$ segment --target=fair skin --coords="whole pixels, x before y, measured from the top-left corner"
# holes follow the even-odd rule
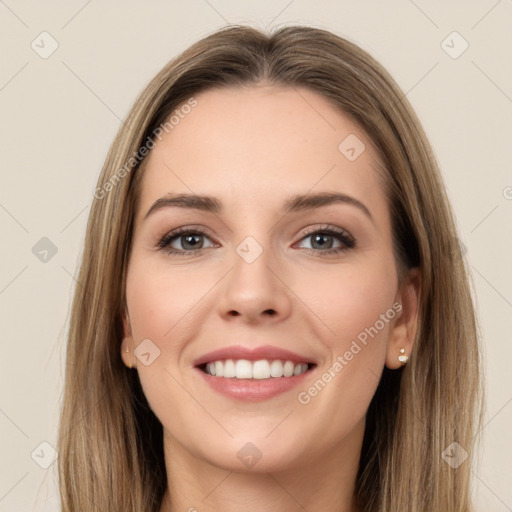
[[[417,323],[418,279],[415,271],[399,286],[393,249],[389,208],[376,167],[379,159],[367,135],[346,116],[338,112],[320,95],[304,89],[257,87],[209,90],[195,96],[198,105],[151,150],[143,176],[127,276],[125,330],[121,352],[124,364],[137,370],[147,400],[163,426],[168,486],[160,512],[194,511],[357,511],[352,498],[365,425],[365,415],[384,367],[399,369],[399,349],[410,355]],[[317,365],[304,375],[300,385],[267,399],[252,401],[225,396],[208,385],[193,361],[210,351],[234,345],[249,347],[270,345],[306,356]],[[218,213],[167,205],[145,216],[155,201],[170,193],[211,195],[223,204]],[[339,202],[309,209],[285,212],[282,205],[293,195],[336,191],[360,202]],[[350,134],[356,134],[367,148],[352,162],[337,147]],[[236,247],[250,235],[264,251],[251,264],[241,257]],[[178,227],[201,228],[206,234],[178,235],[164,250],[156,247],[161,238]],[[133,352],[146,338],[161,353],[147,366]],[[377,325],[377,332],[352,356],[344,356],[362,332]],[[255,448],[261,457],[254,465],[243,463],[238,452]],[[307,392],[331,367],[331,378],[317,394]],[[324,232],[326,226],[343,230],[343,239]],[[341,371],[332,368],[341,356],[344,362]],[[326,249],[344,247],[339,253],[323,254]]]

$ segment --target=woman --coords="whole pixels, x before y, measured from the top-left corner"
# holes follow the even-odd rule
[[[325,30],[287,26],[268,35],[249,27],[231,25],[203,39],[168,64],[141,93],[111,147],[94,194],[70,324],[65,391],[59,438],[59,469],[63,510],[142,511],[214,510],[433,511],[471,511],[469,482],[473,440],[480,421],[480,369],[475,317],[464,264],[451,211],[432,151],[409,103],[387,72],[359,47]]]

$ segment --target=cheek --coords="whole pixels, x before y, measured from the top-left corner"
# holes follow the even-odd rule
[[[342,267],[334,277],[332,273],[317,273],[314,280],[302,288],[302,294],[309,292],[309,299],[314,305],[313,309],[323,323],[317,335],[330,355],[330,360],[324,366],[324,370],[310,388],[301,390],[298,401],[320,418],[322,422],[343,426],[348,429],[363,417],[377,387],[384,364],[386,352],[386,345],[397,314],[393,306],[396,294],[397,278],[393,258],[377,258],[364,264]]]
[[[162,349],[167,345],[172,344],[172,340],[180,338],[184,335],[182,331],[185,325],[189,325],[197,313],[196,309],[201,300],[213,283],[209,284],[197,276],[191,279],[191,272],[168,271],[158,266],[147,266],[135,263],[128,275],[126,291],[128,306],[135,344],[139,343],[144,339],[149,338]]]
[[[133,258],[128,273],[126,287],[126,296],[135,349],[137,354],[137,347],[146,347],[144,353],[149,352],[150,365],[146,363],[142,356],[137,362],[137,371],[144,394],[151,408],[163,424],[171,424],[169,404],[181,404],[183,413],[183,390],[177,382],[180,378],[176,371],[181,350],[187,338],[194,335],[190,330],[190,325],[197,325],[193,318],[196,313],[194,308],[204,293],[199,279],[189,280],[190,273],[172,272],[143,258]]]
[[[149,352],[150,364],[146,365],[143,357],[137,361],[137,369],[141,383],[149,402],[156,400],[164,388],[170,394],[176,386],[170,374],[178,366],[181,350],[187,339],[193,336],[193,329],[201,323],[196,320],[198,303],[205,292],[200,279],[190,279],[190,273],[171,272],[141,259],[134,259],[128,273],[126,287],[126,296],[136,355],[139,347],[144,347],[144,353]]]
[[[397,290],[397,277],[393,259],[385,257],[363,259],[352,265],[340,265],[333,273],[333,268],[326,268],[314,273],[305,272],[297,284],[297,294],[317,318],[318,332],[318,339],[323,341],[334,355],[349,349],[350,342],[358,337],[363,338],[366,332],[377,324],[378,334],[374,338],[385,339],[390,329],[390,321],[381,321],[381,315],[385,315],[392,306]]]

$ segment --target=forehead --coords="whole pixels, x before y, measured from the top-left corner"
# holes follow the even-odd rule
[[[190,109],[178,110],[173,126],[156,144],[149,155],[142,180],[141,208],[169,192],[197,193],[211,195],[239,206],[262,206],[262,197],[269,206],[282,203],[283,198],[295,194],[325,190],[340,191],[377,204],[383,201],[383,189],[378,171],[379,160],[370,140],[358,125],[317,93],[304,88],[253,86],[244,88],[228,88],[209,90],[194,96],[197,105]]]

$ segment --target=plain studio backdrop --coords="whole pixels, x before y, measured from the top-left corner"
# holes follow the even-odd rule
[[[139,92],[168,61],[196,41],[227,23],[242,23],[264,28],[293,24],[305,24],[330,30],[362,46],[388,69],[415,108],[431,142],[442,171],[456,215],[460,238],[471,270],[484,347],[487,405],[478,461],[473,473],[475,500],[479,511],[505,512],[512,510],[511,464],[512,388],[511,384],[512,252],[511,221],[512,199],[511,151],[512,143],[512,4],[511,0],[458,2],[396,0],[383,2],[281,0],[277,1],[192,0],[188,2],[77,0],[70,1],[0,0],[0,35],[1,183],[0,192],[1,252],[0,297],[1,319],[0,388],[0,511],[59,511],[55,451],[64,372],[65,339],[70,304],[89,211],[97,179],[110,143]]]

